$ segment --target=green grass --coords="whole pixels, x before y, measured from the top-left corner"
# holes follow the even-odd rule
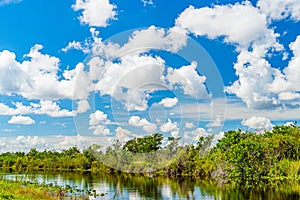
[[[66,196],[66,190],[60,187],[56,187],[34,183],[23,182],[19,182],[1,179],[0,180],[0,199],[2,200],[6,199],[23,200],[49,200],[68,199],[72,199],[72,197],[68,196]],[[82,199],[88,199],[85,197],[75,196],[78,200]],[[73,197],[74,200],[75,198],[75,197]]]

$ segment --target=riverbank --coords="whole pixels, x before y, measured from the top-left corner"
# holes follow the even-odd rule
[[[81,192],[72,192],[73,188],[69,187],[54,186],[53,184],[47,184],[35,183],[26,181],[16,181],[4,179],[0,178],[0,199],[29,200],[58,200],[65,199],[88,200],[90,195],[92,194],[87,191],[85,192],[79,191]]]
[[[61,195],[59,190],[55,188],[48,187],[36,184],[32,184],[13,181],[2,179],[0,179],[0,199],[10,199],[23,200],[42,199],[53,200],[60,199]]]

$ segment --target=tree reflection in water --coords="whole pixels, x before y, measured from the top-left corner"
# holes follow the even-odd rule
[[[293,199],[300,199],[300,195],[286,191],[281,192],[269,190],[264,191],[248,190],[232,190],[219,188],[215,182],[207,181],[194,180],[187,178],[172,178],[172,179],[160,177],[148,177],[135,174],[129,174],[121,173],[117,174],[101,173],[97,175],[92,175],[91,173],[57,172],[19,174],[15,174],[10,172],[4,172],[3,178],[22,181],[36,181],[42,183],[51,183],[63,186],[68,185],[86,190],[95,189],[99,194],[104,193],[105,195],[100,199],[128,199],[132,197],[139,199],[220,199],[224,200],[231,199],[254,199],[278,200]]]

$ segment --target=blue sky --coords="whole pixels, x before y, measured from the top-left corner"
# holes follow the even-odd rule
[[[216,139],[222,137],[222,132],[233,129],[268,131],[274,126],[300,120],[300,11],[300,4],[298,0],[218,1],[175,1],[137,0],[130,3],[118,0],[72,0],[66,1],[56,0],[50,1],[28,0],[0,0],[0,37],[0,151],[27,150],[34,147],[41,149],[63,149],[74,145],[85,147],[92,143],[109,144],[116,139],[123,141],[160,131],[165,136],[182,137],[182,141],[188,143],[197,141],[200,135],[214,134]]]

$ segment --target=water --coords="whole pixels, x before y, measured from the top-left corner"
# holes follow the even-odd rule
[[[235,190],[228,190],[220,189],[212,182],[203,182],[199,180],[197,181],[189,179],[177,179],[157,178],[153,178],[142,176],[126,174],[103,174],[93,175],[89,173],[66,173],[62,172],[56,173],[53,172],[49,173],[31,173],[27,174],[5,173],[2,176],[7,179],[13,180],[37,182],[62,186],[70,185],[71,186],[86,190],[92,189],[96,190],[99,194],[104,193],[104,197],[98,197],[95,199],[161,199],[165,200],[186,199],[198,199],[202,200],[220,199],[224,200],[247,199],[292,199],[300,199],[298,195],[289,193],[277,192],[268,190],[263,192]]]

